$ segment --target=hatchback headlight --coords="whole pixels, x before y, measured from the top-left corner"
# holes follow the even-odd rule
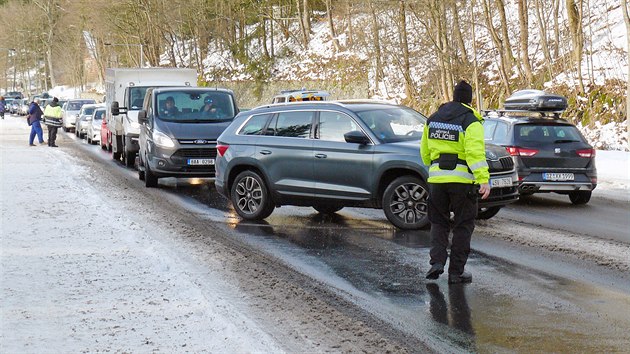
[[[157,130],[153,130],[153,140],[156,145],[161,147],[168,148],[173,148],[175,145],[172,139],[165,134]]]

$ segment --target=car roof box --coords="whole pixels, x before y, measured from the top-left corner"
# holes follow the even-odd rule
[[[504,110],[544,111],[561,112],[567,109],[568,105],[567,99],[563,96],[551,93],[547,93],[541,90],[525,89],[527,90],[521,90],[514,93],[509,97],[508,97],[504,103]]]

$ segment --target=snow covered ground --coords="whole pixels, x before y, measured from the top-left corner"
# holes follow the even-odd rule
[[[251,316],[249,301],[230,284],[230,275],[223,270],[221,260],[215,260],[212,269],[190,269],[168,244],[158,241],[154,235],[174,232],[168,227],[146,225],[140,211],[131,214],[124,210],[103,210],[103,204],[112,197],[93,185],[99,181],[92,175],[99,172],[82,167],[62,148],[55,149],[44,146],[28,147],[28,127],[22,117],[8,116],[0,122],[0,319],[0,353],[85,352],[106,351],[125,352],[220,352],[224,353],[283,352],[287,348],[281,339],[269,333],[269,329]],[[597,151],[599,185],[594,194],[628,201],[630,190],[630,153],[618,151]],[[117,220],[115,226],[102,224],[104,218]],[[314,351],[313,347],[305,347],[304,351]]]
[[[108,198],[100,189],[90,185],[89,171],[82,168],[61,148],[50,148],[45,145],[28,147],[28,128],[24,119],[7,115],[6,119],[0,121],[0,232],[0,353],[68,353],[109,351],[116,352],[215,352],[220,353],[283,352],[283,346],[249,317],[248,305],[229,283],[229,277],[217,269],[201,269],[191,275],[189,266],[176,257],[168,246],[157,241],[154,235],[172,232],[167,228],[158,228],[125,210],[110,210],[105,214],[103,206]],[[118,222],[105,224],[107,217]]]

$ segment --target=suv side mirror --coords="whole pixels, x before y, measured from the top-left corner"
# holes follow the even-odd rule
[[[112,115],[116,116],[120,114],[120,112],[119,103],[117,101],[113,101],[111,105],[111,111]]]
[[[148,122],[147,114],[146,110],[140,110],[138,113],[138,120],[139,124],[144,124]]]
[[[370,141],[369,137],[368,137],[361,131],[351,131],[349,132],[344,134],[344,138],[346,142],[351,143],[355,143],[363,145],[367,145]]]

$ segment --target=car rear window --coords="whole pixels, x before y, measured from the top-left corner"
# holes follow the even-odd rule
[[[76,101],[68,102],[68,104],[66,110],[75,111],[76,111],[80,110],[83,105],[86,104],[92,104],[96,102],[92,100],[88,100],[86,101]]]
[[[524,124],[515,126],[515,140],[517,144],[540,144],[566,142],[584,142],[583,138],[576,127],[571,125],[541,125]]]

